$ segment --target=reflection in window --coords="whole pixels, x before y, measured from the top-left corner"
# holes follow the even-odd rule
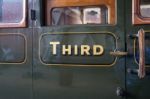
[[[77,24],[107,24],[107,8],[104,6],[100,6],[102,7],[87,7],[89,8],[81,7],[70,7],[60,8],[56,8],[52,9],[51,20],[52,20],[51,23],[53,25],[62,25]]]
[[[18,23],[22,21],[23,17],[23,14],[24,10],[23,12],[24,1],[26,0],[0,0],[0,23]]]
[[[140,7],[141,11],[141,15],[144,17],[150,17],[150,0],[141,0],[141,4]]]
[[[86,8],[82,11],[84,11],[83,14],[84,12],[83,17],[83,23],[85,24],[94,23],[98,23],[96,24],[102,23],[101,20],[101,16],[100,18],[101,14],[101,9],[99,8]]]

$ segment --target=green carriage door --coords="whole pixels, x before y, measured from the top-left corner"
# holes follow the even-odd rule
[[[0,0],[0,99],[31,99],[32,97],[32,52],[31,42],[32,40],[32,30],[28,28],[30,25],[30,21],[27,20],[27,11],[28,13],[27,7],[28,3],[27,0]],[[27,21],[28,21],[29,24],[27,26]]]
[[[150,53],[150,1],[148,0],[127,0],[126,3],[127,4],[126,7],[126,19],[128,20],[126,23],[127,42],[127,48],[129,55],[128,53],[127,60],[127,77],[126,81],[127,87],[128,99],[149,99],[150,97],[149,91],[148,91],[150,88]]]
[[[119,99],[118,95],[122,95],[121,92],[125,87],[125,57],[118,57],[125,54],[124,29],[124,9],[123,0],[76,0],[72,1],[64,0],[44,0],[46,1],[40,0],[39,3],[37,1],[35,8],[37,12],[38,19],[35,23],[34,33],[33,52],[33,75],[34,79],[33,82],[34,98],[37,99],[101,99]]]

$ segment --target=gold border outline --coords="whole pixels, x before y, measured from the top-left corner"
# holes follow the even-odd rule
[[[27,39],[25,35],[21,33],[0,33],[0,37],[2,35],[19,35],[23,37],[25,41],[25,54],[23,62],[18,63],[20,62],[13,62],[7,63],[3,62],[5,63],[0,63],[1,64],[24,64],[27,60]]]
[[[72,33],[68,32],[59,32],[55,33],[57,32],[51,33],[43,33],[39,38],[39,54],[38,52],[39,56],[38,54],[40,62],[44,65],[55,66],[63,66],[61,65],[68,66],[78,66],[79,67],[80,66],[85,67],[83,66],[90,67],[92,66],[97,67],[110,67],[116,64],[117,60],[117,57],[115,57],[114,62],[112,64],[104,65],[93,65],[95,64],[91,65],[93,64],[88,65],[82,64],[47,64],[42,61],[40,57],[40,42],[42,38],[43,35],[50,34],[59,34],[57,35],[68,34],[70,35],[75,34],[107,34],[111,35],[115,38],[116,44],[115,43],[116,50],[118,48],[117,37],[114,33],[105,31],[102,31],[98,32],[70,32]]]

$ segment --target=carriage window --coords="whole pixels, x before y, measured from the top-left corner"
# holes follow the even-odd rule
[[[141,0],[140,5],[140,10],[142,11],[140,11],[142,16],[145,17],[150,17],[150,0]]]
[[[132,23],[135,25],[146,24],[150,24],[150,0],[132,0],[133,5],[132,10]]]
[[[44,12],[45,13],[41,16],[43,17],[42,22],[43,20],[43,25],[49,26],[54,25],[52,26],[61,25],[66,25],[83,24],[100,24],[105,25],[103,24],[115,25],[116,23],[116,0],[45,0],[45,2],[43,2],[43,7],[46,7],[42,10],[47,10],[42,12]],[[45,15],[44,17],[42,16]]]
[[[51,22],[52,25],[62,25],[77,24],[107,24],[107,8],[104,6],[100,6],[102,7],[70,7],[60,8],[56,8],[52,9],[51,16],[52,21]]]
[[[24,27],[25,25],[25,5],[26,7],[25,1],[27,0],[0,0],[0,27]]]

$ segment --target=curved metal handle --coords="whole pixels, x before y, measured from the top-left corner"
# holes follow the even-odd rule
[[[145,33],[143,29],[141,29],[138,31],[138,35],[139,47],[139,65],[138,74],[139,78],[144,78],[145,76]]]

